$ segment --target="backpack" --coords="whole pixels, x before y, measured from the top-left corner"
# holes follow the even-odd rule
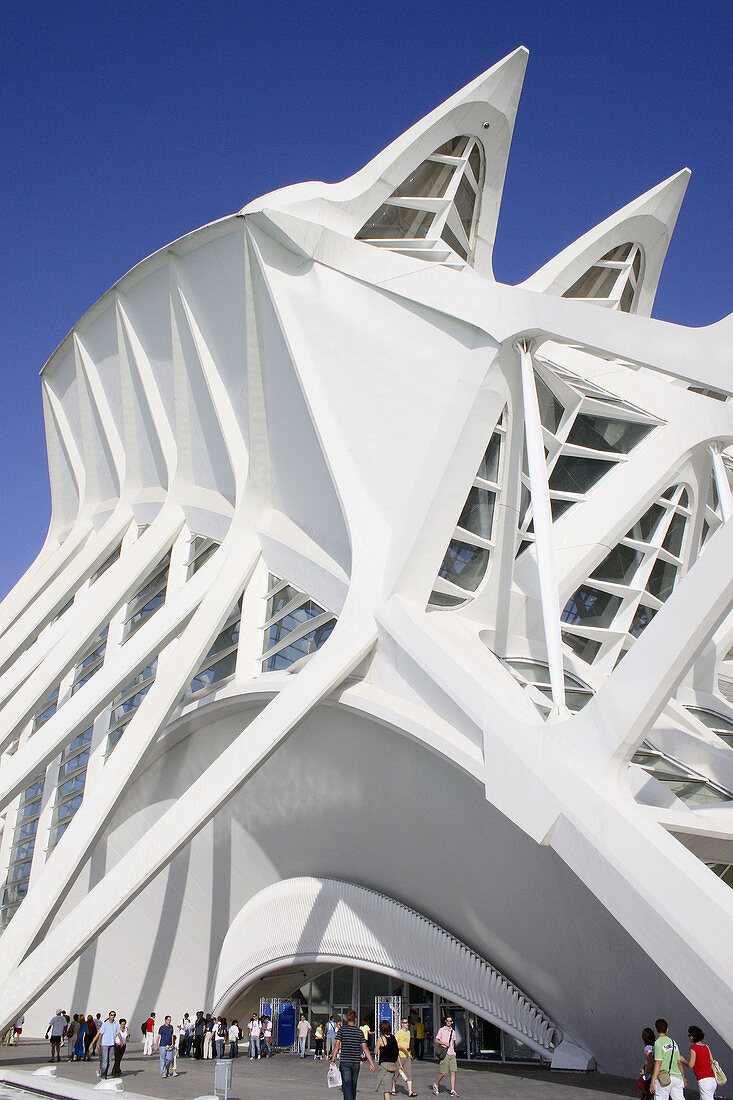
[[[142,1037],[145,1038],[147,1033],[147,1021],[146,1021],[142,1023],[141,1028]]]

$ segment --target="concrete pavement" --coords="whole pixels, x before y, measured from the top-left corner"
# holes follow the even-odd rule
[[[475,1063],[459,1063],[456,1089],[463,1100],[596,1100],[612,1096],[635,1096],[634,1082],[592,1073],[553,1073],[543,1068]],[[341,1090],[328,1090],[326,1083],[327,1063],[300,1059],[294,1055],[280,1054],[273,1058],[250,1061],[245,1051],[234,1063],[232,1100],[308,1100],[330,1096],[332,1100],[340,1100]],[[178,1077],[161,1080],[157,1056],[143,1058],[141,1044],[134,1043],[122,1062],[124,1087],[127,1092],[172,1100],[191,1100],[213,1094],[214,1062],[180,1059]],[[32,1070],[48,1063],[49,1043],[23,1039],[19,1047],[0,1047],[0,1080],[3,1069]],[[62,1061],[58,1066],[58,1078],[92,1086],[98,1083],[97,1062],[71,1063]],[[437,1074],[437,1063],[428,1060],[417,1063],[413,1086],[422,1098],[431,1096],[431,1085]],[[365,1098],[375,1095],[375,1079],[366,1068],[361,1071],[358,1093]],[[406,1095],[401,1081],[398,1085],[398,1097]],[[443,1082],[440,1095],[449,1095]]]

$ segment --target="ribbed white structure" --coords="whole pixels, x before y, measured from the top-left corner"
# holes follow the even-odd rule
[[[288,186],[159,250],[131,270],[80,319],[41,372],[54,514],[40,556],[0,606],[0,1025],[21,1013],[42,1033],[55,1007],[116,1002],[125,1017],[205,1007],[225,942],[230,986],[291,952],[311,895],[259,922],[255,945],[229,931],[261,892],[306,875],[353,884],[333,915],[317,901],[303,936],[317,958],[328,933],[336,958],[403,972],[548,1051],[556,1023],[565,1046],[615,1072],[634,1070],[627,1006],[638,1006],[639,1028],[662,1012],[680,1034],[693,1018],[703,1022],[716,1053],[733,1043],[733,894],[725,878],[733,858],[733,495],[732,317],[699,329],[652,319],[654,294],[690,172],[681,170],[587,233],[519,287],[495,281],[491,256],[527,51],[520,48],[452,96],[343,183]]]
[[[562,1033],[546,1014],[496,969],[444,929],[408,907],[380,893],[340,880],[305,877],[278,882],[255,895],[235,918],[224,942],[212,998],[216,1011],[225,1011],[241,992],[258,979],[293,962],[351,962],[416,983],[488,1019],[546,1057],[562,1039]],[[275,935],[262,942],[262,928],[275,928]]]

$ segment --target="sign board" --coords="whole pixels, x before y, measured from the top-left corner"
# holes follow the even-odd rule
[[[399,1029],[401,1023],[402,1009],[402,999],[399,995],[394,997],[375,997],[375,1045],[380,1033],[379,1026],[382,1020],[386,1020],[390,1022],[392,1035]]]

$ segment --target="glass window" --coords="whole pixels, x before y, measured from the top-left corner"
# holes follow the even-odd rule
[[[626,243],[615,247],[602,258],[603,261],[625,261],[629,256],[633,245],[630,241]]]
[[[406,197],[443,197],[449,181],[455,169],[452,165],[427,160],[423,162],[393,193],[393,198]]]
[[[489,553],[488,549],[470,545],[453,538],[450,543],[439,572],[440,577],[464,589],[475,591],[485,574],[489,559]]]
[[[565,410],[563,406],[541,377],[535,372],[535,379],[541,423],[546,429],[555,434],[558,428]]]
[[[633,637],[638,638],[645,628],[656,614],[656,610],[640,603],[635,613],[631,624],[629,628],[629,632]]]
[[[619,273],[618,269],[612,268],[594,267],[587,271],[562,295],[567,298],[585,298],[608,299],[613,292]]]
[[[462,606],[468,601],[464,598],[434,590],[431,594],[429,604],[434,607],[450,608]]]
[[[681,557],[682,546],[686,527],[686,517],[679,513],[675,513],[672,518],[669,528],[662,544],[665,549],[671,554],[676,557]]]
[[[624,312],[631,312],[635,296],[635,290],[630,280],[627,280],[621,295],[619,305],[619,309]]]
[[[606,473],[616,465],[610,461],[569,455],[561,453],[555,464],[549,479],[549,486],[551,490],[571,492],[585,494]]]
[[[499,478],[502,437],[501,433],[495,432],[492,436],[481,463],[477,472],[477,477],[492,483],[498,483]]]
[[[467,260],[468,256],[466,248],[458,239],[450,227],[446,224],[443,229],[441,235],[441,239],[455,252],[464,260]]]
[[[610,626],[616,613],[621,605],[621,598],[583,584],[575,591],[566,604],[561,616],[563,622],[574,624],[583,624],[598,627],[606,627]]]
[[[641,542],[649,542],[660,520],[665,514],[665,510],[659,505],[655,503],[644,514],[628,532],[626,537]]]
[[[448,141],[435,151],[435,155],[442,155],[460,157],[464,154],[470,138],[463,136],[457,136]]]
[[[473,216],[476,199],[476,194],[464,174],[461,179],[456,192],[455,201],[455,205],[463,228],[467,238],[470,239]]]
[[[591,575],[592,578],[618,583],[627,583],[634,575],[643,558],[643,553],[624,544],[620,543],[610,552],[596,568]]]
[[[655,562],[646,587],[647,591],[661,601],[665,601],[673,591],[677,576],[677,567],[659,559]]]
[[[384,203],[355,236],[360,240],[422,239],[426,237],[435,216],[434,212],[413,210],[408,208]]]
[[[481,182],[480,174],[481,170],[481,157],[479,145],[476,142],[469,156],[469,165],[473,173],[477,186],[479,186]]]
[[[567,439],[568,443],[599,451],[627,454],[652,430],[650,425],[584,414],[579,414],[575,419]]]
[[[494,493],[474,486],[470,490],[465,504],[458,521],[458,527],[487,540],[491,538],[494,511],[496,498]]]
[[[121,542],[90,578],[90,584],[93,584],[115,561],[119,559],[121,551]]]
[[[579,658],[590,664],[594,661],[601,648],[601,643],[567,631],[562,631],[562,639]]]

